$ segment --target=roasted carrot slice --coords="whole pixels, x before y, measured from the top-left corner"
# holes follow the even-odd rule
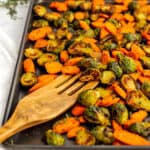
[[[25,72],[31,72],[35,73],[35,66],[33,60],[29,58],[28,58],[24,60],[23,63],[23,67]]]
[[[38,39],[35,43],[34,48],[43,48],[47,46],[48,45],[48,41],[44,39]]]
[[[85,21],[80,20],[79,22],[81,29],[87,30],[91,28],[90,27]]]
[[[62,63],[64,63],[69,59],[69,55],[67,51],[65,50],[63,51],[61,51],[60,54],[60,59]]]
[[[81,105],[77,104],[78,105],[75,105],[71,111],[72,115],[77,116],[83,115],[84,111],[85,111],[85,107]]]
[[[43,82],[45,80],[52,80],[56,78],[58,76],[54,74],[43,74],[39,76],[38,77],[38,82]]]
[[[80,68],[76,66],[63,66],[61,70],[63,74],[67,74],[72,75],[78,74],[80,72]]]
[[[65,65],[68,66],[73,66],[78,64],[78,62],[79,62],[84,58],[82,57],[75,57],[73,58],[72,58],[65,62]]]

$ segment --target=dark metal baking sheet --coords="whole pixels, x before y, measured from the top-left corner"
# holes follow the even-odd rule
[[[71,150],[76,149],[81,150],[79,149],[85,150],[89,150],[93,149],[98,150],[111,150],[113,149],[120,150],[133,149],[131,150],[137,149],[146,150],[150,150],[150,147],[142,146],[120,146],[102,145],[91,146],[89,147],[75,145],[73,141],[69,140],[66,140],[65,145],[61,147],[57,147],[45,145],[43,141],[42,143],[42,138],[45,131],[50,128],[51,125],[55,120],[48,122],[31,128],[21,132],[15,135],[6,141],[2,146],[3,147],[7,149],[24,150],[32,150],[51,149],[60,150],[58,149],[65,150]],[[26,93],[20,86],[19,81],[20,76],[22,72],[22,68],[23,54],[24,48],[28,47],[30,45],[29,44],[26,40],[26,36],[31,26],[31,24],[33,17],[32,9],[35,4],[40,3],[47,5],[49,4],[50,0],[30,0],[30,4],[25,27],[21,44],[20,49],[18,56],[18,60],[17,61],[11,88],[6,108],[6,111],[4,115],[3,123],[5,123],[14,110],[16,105],[18,102]],[[110,0],[107,1],[111,2]]]

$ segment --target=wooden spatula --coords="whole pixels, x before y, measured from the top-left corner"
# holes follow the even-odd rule
[[[15,111],[14,112],[10,118],[0,129],[0,143],[4,142],[8,138],[16,133],[33,126],[46,122],[55,118],[64,112],[72,106],[76,102],[78,94],[82,91],[87,89],[91,89],[95,88],[98,84],[98,81],[94,81],[86,83],[86,84],[82,82],[78,81],[78,79],[80,75],[72,76],[74,77],[67,75],[62,75],[58,77],[53,81],[47,85],[28,95],[21,99],[16,107]]]

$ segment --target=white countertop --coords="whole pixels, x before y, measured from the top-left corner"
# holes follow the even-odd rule
[[[26,18],[29,4],[25,4],[27,5],[18,5],[17,8],[17,19],[15,20],[11,18],[8,14],[8,10],[0,7],[0,51],[0,123],[1,125],[2,121],[5,109],[6,109],[6,103],[8,99],[9,92],[13,74],[17,58],[21,40],[25,23]]]

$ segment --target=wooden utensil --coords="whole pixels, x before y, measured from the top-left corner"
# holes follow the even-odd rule
[[[87,89],[91,89],[95,88],[98,84],[98,81],[94,81],[86,83],[78,81],[80,74],[79,75],[73,76],[74,77],[67,75],[62,75],[58,77],[53,81],[47,85],[26,96],[19,101],[14,112],[10,118],[0,129],[0,143],[4,142],[7,139],[11,136],[23,130],[36,125],[46,122],[55,118],[70,108],[76,102],[78,94],[82,91]]]

